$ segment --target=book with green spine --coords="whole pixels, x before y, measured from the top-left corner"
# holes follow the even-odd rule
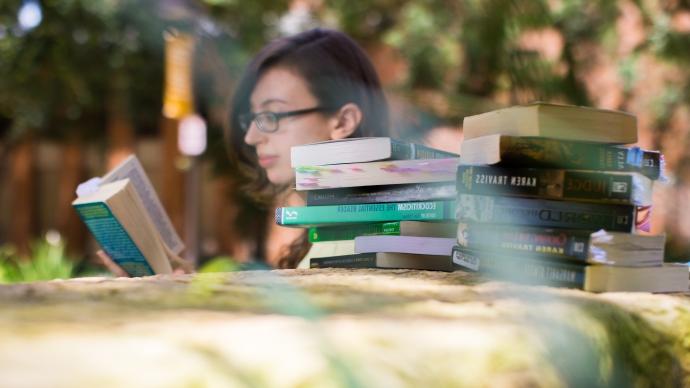
[[[409,202],[374,204],[342,205],[302,207],[281,207],[276,209],[275,220],[278,225],[302,227],[356,223],[395,221],[411,220],[416,221],[436,221],[453,220],[455,211],[455,201],[426,201],[422,202]]]
[[[487,166],[459,166],[457,172],[457,189],[458,193],[488,195],[502,195],[591,202],[604,202],[609,203],[632,204],[640,206],[650,206],[652,201],[652,189],[653,181],[642,174],[629,172],[605,172],[540,168],[518,168]]]
[[[520,137],[500,135],[489,135],[463,141],[461,148],[461,165],[493,165],[499,163],[504,166],[517,167],[577,169],[585,170],[638,172],[652,179],[659,179],[663,173],[663,158],[658,151],[643,150],[638,147],[627,147],[591,142],[533,137]]]
[[[315,242],[341,240],[351,240],[358,236],[379,235],[435,237],[455,237],[457,229],[457,222],[435,222],[413,221],[396,221],[394,222],[372,223],[350,224],[334,226],[321,226],[309,228],[308,236],[310,242]]]

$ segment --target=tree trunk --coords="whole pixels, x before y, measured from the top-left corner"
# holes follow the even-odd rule
[[[78,184],[84,180],[84,166],[83,143],[77,139],[73,139],[66,142],[62,147],[62,164],[60,170],[60,177],[57,194],[57,203],[55,219],[55,225],[66,243],[67,252],[73,255],[83,251],[86,230],[79,218],[76,212],[72,209],[71,204],[75,197],[75,190]]]
[[[28,255],[30,242],[36,231],[35,180],[36,180],[34,154],[34,145],[30,137],[15,145],[10,151],[10,176],[9,183],[12,188],[11,201],[11,213],[10,218],[12,221],[10,226],[9,239],[10,243],[16,247],[20,255]]]
[[[134,128],[129,114],[125,92],[120,87],[115,87],[111,92],[108,102],[107,110],[108,114],[107,123],[108,148],[106,165],[108,171],[114,167],[127,156],[134,151]]]
[[[162,203],[169,215],[172,223],[176,230],[180,233],[184,230],[184,174],[178,166],[181,160],[181,156],[178,151],[177,144],[178,121],[174,119],[170,119],[163,117],[161,119],[161,130],[163,139],[162,166],[163,183],[160,195]]]

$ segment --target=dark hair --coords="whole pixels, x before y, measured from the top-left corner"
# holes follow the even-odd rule
[[[233,97],[227,136],[229,143],[230,156],[247,183],[243,188],[258,203],[267,207],[278,191],[283,191],[285,187],[275,187],[269,182],[263,170],[259,168],[253,148],[244,142],[244,134],[239,123],[239,115],[250,111],[250,97],[258,81],[267,70],[277,67],[285,67],[294,71],[302,77],[320,105],[338,109],[348,103],[355,103],[362,112],[362,122],[350,137],[375,136],[387,136],[389,122],[388,109],[378,76],[372,64],[361,47],[345,34],[338,31],[323,29],[314,29],[296,35],[280,38],[270,43],[261,50],[249,64],[239,82]],[[294,253],[299,249],[304,250],[304,245],[297,241],[290,250]],[[297,259],[292,258],[290,263],[281,263],[281,266],[294,266]]]

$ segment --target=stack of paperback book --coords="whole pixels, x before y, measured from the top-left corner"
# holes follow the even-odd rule
[[[468,117],[464,121],[464,141],[461,148],[461,164],[457,170],[457,245],[453,249],[452,260],[456,266],[519,282],[580,288],[591,291],[638,291],[671,292],[688,290],[688,267],[683,265],[663,264],[665,236],[646,235],[639,232],[648,231],[653,182],[663,174],[663,159],[660,153],[622,145],[637,142],[636,117],[627,113],[581,107],[536,103],[508,108]]]
[[[458,155],[385,137],[349,139],[317,143],[293,147],[291,157],[292,165],[296,172],[296,188],[303,196],[307,206],[277,208],[276,221],[279,225],[309,228],[309,239],[313,244],[308,257],[310,267],[391,268],[405,268],[452,271],[451,255],[457,227],[455,220],[456,173],[459,162]]]

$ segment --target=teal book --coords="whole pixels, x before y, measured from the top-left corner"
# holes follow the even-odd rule
[[[282,207],[276,209],[275,220],[278,225],[304,227],[323,225],[333,225],[342,224],[412,220],[413,221],[445,221],[454,219],[455,209],[455,201],[424,201],[422,202],[409,202],[374,204],[341,205],[302,207]]]
[[[168,252],[153,222],[148,215],[141,200],[129,179],[125,179],[102,185],[94,192],[78,197],[72,204],[74,208],[101,247],[110,257],[117,264],[131,276],[145,276],[163,273],[172,273]]]

